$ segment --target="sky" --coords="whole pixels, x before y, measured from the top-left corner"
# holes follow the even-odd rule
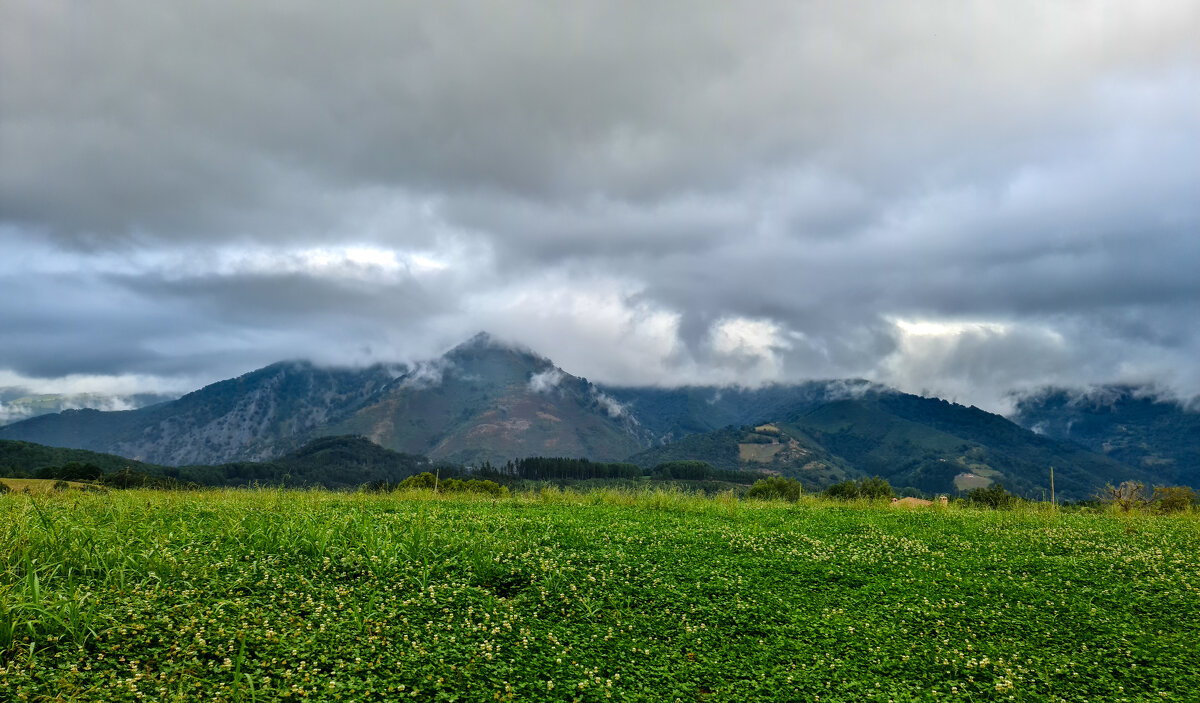
[[[740,384],[855,377],[1004,412],[1015,393],[1045,385],[1148,384],[1183,399],[1200,393],[1200,2],[1156,1],[658,2],[198,2],[5,0],[0,11],[0,384],[42,392],[187,391],[285,358],[348,365],[430,358],[481,330],[533,348],[573,374],[612,384]]]

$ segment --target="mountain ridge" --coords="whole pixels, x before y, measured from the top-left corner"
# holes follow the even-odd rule
[[[569,373],[533,350],[481,333],[428,361],[403,366],[378,364],[358,369],[320,367],[306,361],[279,362],[153,406],[124,411],[71,410],[0,427],[0,438],[111,453],[155,464],[172,466],[272,460],[324,436],[360,435],[389,450],[472,466],[534,456],[556,456],[607,461],[705,458],[686,454],[710,452],[718,468],[750,468],[804,476],[815,486],[857,475],[885,474],[919,490],[946,492],[998,481],[1029,494],[1046,488],[1051,464],[1061,488],[1076,493],[1126,478],[1157,482],[1179,481],[1196,485],[1200,472],[1182,468],[1194,455],[1195,433],[1184,438],[1171,456],[1128,445],[1122,454],[1097,439],[1056,436],[1052,413],[1062,411],[1064,402],[1025,403],[1020,425],[980,409],[903,393],[863,380],[810,381],[749,388],[702,386],[655,388],[598,385]],[[1173,416],[1166,428],[1192,427]],[[1028,423],[1039,423],[1044,433],[1031,432]]]

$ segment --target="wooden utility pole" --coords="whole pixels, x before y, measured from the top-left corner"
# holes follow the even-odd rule
[[[1054,470],[1052,464],[1050,467],[1050,477],[1051,499],[1051,503],[1056,506],[1055,494],[1054,481]]]

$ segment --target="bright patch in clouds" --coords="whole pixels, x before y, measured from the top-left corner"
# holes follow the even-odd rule
[[[19,389],[31,395],[75,395],[89,393],[118,396],[149,392],[166,394],[190,392],[215,379],[203,380],[173,376],[169,377],[135,374],[103,375],[74,374],[53,378],[28,377],[5,369],[0,369],[0,388]]]
[[[910,321],[898,318],[893,320],[894,325],[906,336],[925,337],[950,337],[973,332],[983,333],[1004,334],[1008,328],[1005,324],[996,322],[932,321]]]
[[[777,380],[781,377],[784,352],[791,349],[792,345],[780,324],[771,320],[740,317],[719,319],[712,327],[710,334],[711,347],[717,358],[729,375],[725,382],[742,385],[756,385]]]

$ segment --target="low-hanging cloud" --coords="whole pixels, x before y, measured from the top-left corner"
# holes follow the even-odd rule
[[[766,2],[745,6],[586,1],[555,6],[512,0],[482,6],[464,2],[250,5],[233,2],[87,5],[51,0],[13,0],[0,7],[0,282],[21,304],[0,306],[0,370],[44,380],[77,375],[215,381],[282,358],[305,356],[331,364],[431,359],[481,328],[526,344],[572,373],[611,383],[750,385],[807,378],[863,378],[1000,409],[1013,388],[1121,381],[1151,383],[1179,397],[1200,396],[1199,276],[1200,164],[1200,7],[1191,2],[969,5],[949,11],[944,3]]]
[[[529,389],[536,393],[546,394],[551,392],[556,389],[565,375],[557,368],[551,368],[544,371],[532,374],[529,381]]]

